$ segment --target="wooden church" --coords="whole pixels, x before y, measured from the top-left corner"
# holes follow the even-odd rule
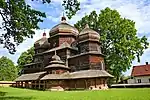
[[[46,33],[43,33],[43,37],[35,42],[34,44],[35,52],[33,63],[28,64],[24,66],[22,75],[18,77],[15,81],[16,81],[16,87],[31,88],[36,89],[53,90],[64,91],[62,90],[80,89],[84,89],[97,90],[106,89],[108,88],[107,83],[108,78],[114,77],[105,71],[104,55],[101,53],[100,34],[93,30],[92,29],[91,30],[87,24],[84,29],[80,32],[74,27],[68,24],[65,17],[62,17],[60,24],[57,25],[52,28],[49,33],[49,38],[46,38]]]

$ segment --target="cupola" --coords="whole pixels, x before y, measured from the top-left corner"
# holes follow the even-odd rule
[[[91,52],[97,52],[101,53],[100,41],[100,37],[99,33],[98,33],[95,31],[89,28],[88,24],[86,24],[85,28],[81,31],[78,37],[78,48],[80,53]]]
[[[65,64],[63,61],[62,62],[60,58],[56,53],[56,52],[55,50],[55,55],[52,56],[52,60],[50,61],[49,65],[45,67],[45,70],[49,71],[53,71],[51,70],[55,71],[59,70],[60,71],[61,69],[61,72],[70,70],[71,69],[67,66]]]
[[[87,23],[85,27],[79,34],[78,42],[79,40],[79,42],[83,42],[88,40],[91,41],[95,41],[99,42],[100,38],[100,37],[99,33],[91,29],[90,29],[88,24]]]
[[[35,42],[34,45],[35,49],[45,49],[49,48],[50,44],[49,42],[48,44],[48,38],[46,38],[46,33],[44,31],[43,36],[43,37]]]
[[[61,20],[60,24],[57,25],[52,28],[49,33],[50,37],[57,35],[72,35],[77,36],[79,32],[78,31],[77,29],[66,22],[66,17],[63,16],[61,19]]]

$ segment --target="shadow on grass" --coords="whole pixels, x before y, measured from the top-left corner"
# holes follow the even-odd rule
[[[3,96],[1,97],[0,95],[0,100],[32,100],[34,98],[30,97],[20,97],[8,96]]]
[[[0,100],[32,100],[34,98],[30,97],[20,97],[10,96],[6,96],[7,92],[4,92],[0,91]]]
[[[7,93],[8,92],[4,92],[0,91],[0,96],[5,96]]]
[[[12,88],[23,89],[33,90],[40,91],[45,91],[45,89],[40,89],[36,88],[38,89],[30,88],[26,88],[18,87],[14,87]]]

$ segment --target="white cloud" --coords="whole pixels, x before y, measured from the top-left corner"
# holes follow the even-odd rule
[[[60,21],[60,17],[47,16],[47,17],[50,21],[55,22],[55,23]]]
[[[62,3],[64,1],[62,0],[52,0],[52,3]]]
[[[2,22],[3,22],[1,15],[0,17],[0,28],[2,26]]]
[[[42,38],[44,30],[46,33],[47,38],[49,36],[48,32],[49,34],[49,29],[43,29],[41,30],[34,30],[35,32],[35,36],[34,34],[33,38],[29,38],[27,39],[17,47],[17,52],[21,53],[32,47],[34,44],[34,42],[41,38]]]
[[[63,3],[63,0],[52,0],[52,3],[61,3],[59,4]],[[87,1],[88,0],[77,0],[81,3],[83,3]]]
[[[81,10],[74,16],[73,17],[70,21],[73,25],[75,23],[82,18],[85,14],[89,14],[91,11],[95,10],[99,13],[100,10],[106,8],[106,7],[110,7],[111,9],[115,9],[120,13],[122,17],[128,18],[135,21],[136,23],[135,22],[136,30],[137,28],[139,34],[141,35],[145,35],[149,33],[150,33],[150,27],[149,29],[150,21],[150,14],[149,10],[150,8],[150,4],[145,5],[145,1],[144,0],[140,1],[142,0],[125,0],[127,1],[123,0],[92,0],[90,1],[86,0],[82,3],[81,4]]]

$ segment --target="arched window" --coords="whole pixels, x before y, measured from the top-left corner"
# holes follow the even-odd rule
[[[54,70],[52,70],[52,74],[56,74],[56,71]]]

